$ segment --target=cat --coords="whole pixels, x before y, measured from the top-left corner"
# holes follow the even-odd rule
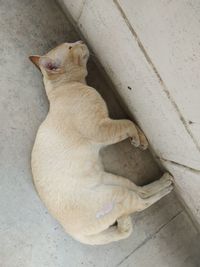
[[[106,103],[95,89],[87,85],[85,79],[87,75],[87,63],[89,56],[89,51],[84,41],[78,41],[74,43],[64,43],[58,46],[43,56],[30,56],[30,60],[41,70],[46,93],[50,104],[48,115],[39,128],[33,148],[31,162],[34,184],[41,199],[45,204],[52,216],[58,220],[65,230],[69,234],[75,239],[83,243],[93,245],[101,245],[129,237],[132,231],[132,223],[130,215],[135,212],[142,211],[169,193],[173,187],[173,178],[169,173],[165,173],[160,179],[148,185],[138,186],[126,178],[105,172],[98,153],[102,147],[119,142],[129,137],[133,145],[145,150],[148,146],[147,140],[140,128],[128,119],[114,120],[109,117]]]

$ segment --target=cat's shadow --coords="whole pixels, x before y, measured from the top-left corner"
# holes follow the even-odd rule
[[[162,172],[149,150],[142,151],[132,146],[129,140],[126,140],[117,144],[109,146],[101,150],[101,154],[102,160],[105,167],[105,170],[115,174],[123,176],[128,178],[134,182],[138,185],[143,185],[151,182],[159,178]],[[116,94],[104,77],[92,60],[90,60],[88,64],[88,73],[87,81],[88,85],[93,87],[99,92],[106,102],[109,110],[110,117],[114,119],[128,118],[126,113],[119,102]]]

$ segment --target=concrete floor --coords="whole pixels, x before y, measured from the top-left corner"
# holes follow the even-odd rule
[[[133,217],[134,229],[132,236],[127,240],[100,247],[92,247],[80,244],[67,235],[56,221],[50,216],[38,197],[33,186],[30,169],[30,155],[36,132],[48,109],[48,104],[44,91],[40,74],[28,60],[28,54],[42,54],[56,45],[64,41],[73,41],[79,39],[77,35],[54,0],[8,0],[0,2],[0,38],[1,42],[0,49],[0,88],[1,92],[0,105],[0,178],[0,267],[76,267],[83,266],[112,267],[116,266],[153,267],[191,267],[200,266],[199,245],[199,235],[174,194],[172,193],[147,210]],[[159,177],[160,171],[149,152],[142,152],[134,148],[127,142],[123,142],[117,145],[112,146],[101,152],[106,169],[128,177],[140,185]],[[117,101],[111,90],[93,63],[89,62],[89,83],[97,88],[106,100],[112,117],[121,118],[126,116]]]

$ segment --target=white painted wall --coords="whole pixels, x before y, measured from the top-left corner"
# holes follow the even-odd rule
[[[86,39],[113,82],[119,94],[146,134],[154,151],[165,167],[174,174],[179,193],[195,217],[200,223],[200,30],[200,2],[196,0],[139,0],[116,0],[112,1],[102,0],[59,0],[62,6],[66,8],[71,15],[75,23]]]

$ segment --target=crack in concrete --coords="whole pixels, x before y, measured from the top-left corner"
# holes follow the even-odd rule
[[[151,234],[139,245],[130,253],[122,260],[115,266],[118,267],[123,263],[133,254],[139,249],[146,243],[150,240],[151,240],[164,228],[170,223],[178,216],[185,211],[183,210],[180,211],[176,214],[170,218],[170,220],[162,225],[152,234]]]
[[[113,1],[120,13],[128,27],[130,31],[134,37],[138,45],[147,61],[151,66],[159,81],[163,88],[163,90],[166,94],[168,98],[171,102],[173,106],[177,112],[181,121],[183,124],[187,132],[193,141],[195,145],[199,152],[200,152],[200,147],[197,141],[190,130],[187,124],[187,123],[181,113],[178,106],[170,94],[170,93],[162,78],[153,62],[144,47],[138,35],[129,21],[129,20],[126,15],[118,0],[113,0]]]
[[[167,159],[157,156],[155,156],[155,158],[160,160],[161,161],[169,162],[170,163],[178,166],[183,167],[191,171],[196,173],[200,173],[200,170],[196,169],[193,168],[188,166],[174,161]]]
[[[77,18],[77,25],[79,21],[84,9],[85,3],[86,5],[86,0],[83,0],[82,6],[81,7],[80,12]]]

